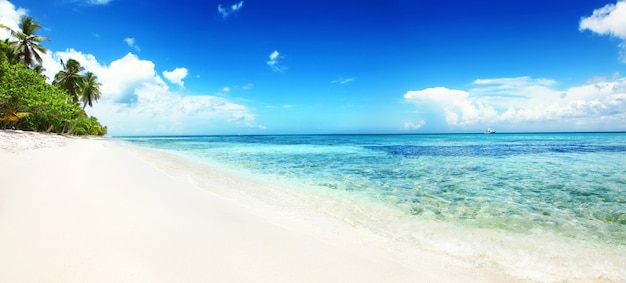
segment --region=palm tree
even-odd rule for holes
[[[91,72],[87,72],[84,77],[83,84],[81,90],[81,96],[80,98],[83,103],[83,111],[87,105],[93,108],[93,101],[97,101],[100,97],[101,93],[100,89],[101,83],[97,82],[97,76]]]
[[[13,50],[10,43],[8,38],[3,41],[0,42],[0,51],[1,49],[0,59],[11,64],[16,64],[19,62],[17,56]]]
[[[42,66],[43,65],[37,64],[35,65],[34,65],[32,69],[42,76],[47,80],[47,76],[46,76],[42,73],[47,70]]]
[[[73,103],[78,103],[80,91],[83,84],[84,78],[81,74],[84,70],[78,61],[70,58],[65,65],[62,59],[61,62],[63,69],[56,74],[54,79],[53,84],[59,86],[67,91],[68,95],[72,98]]]
[[[100,88],[101,84],[97,80],[97,76],[91,72],[87,72],[83,78],[82,83],[80,87],[80,99],[83,103],[83,108],[82,106],[83,113],[82,112],[68,131],[68,134],[72,134],[79,122],[84,111],[87,105],[93,108],[93,101],[96,101],[100,98],[101,94]]]
[[[21,16],[19,27],[22,31],[16,31],[4,25],[0,25],[3,28],[9,31],[12,37],[16,38],[16,41],[9,42],[20,62],[29,67],[33,67],[36,62],[40,64],[42,63],[42,59],[40,53],[45,53],[48,51],[43,46],[39,45],[39,41],[50,40],[46,37],[35,35],[35,32],[42,26],[38,23],[36,23],[32,17]]]

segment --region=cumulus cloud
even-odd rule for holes
[[[285,70],[287,69],[286,67],[281,65],[279,61],[280,58],[283,58],[277,50],[274,50],[269,56],[269,61],[267,61],[267,65],[274,71],[276,72],[280,72]]]
[[[582,18],[579,27],[580,30],[589,30],[598,34],[616,37],[623,41],[619,44],[620,50],[620,59],[626,64],[626,0],[621,0],[614,4],[608,4],[603,7],[594,10],[591,16]]]
[[[71,48],[63,51],[50,51],[42,55],[45,76],[49,82],[62,67],[60,60],[67,62],[70,58],[77,60],[85,69],[94,73],[101,84],[102,97],[94,107],[85,109],[89,114],[97,117],[102,124],[108,126],[109,133],[115,135],[138,134],[164,134],[173,133],[202,134],[247,128],[263,129],[265,127],[256,123],[254,114],[249,107],[215,95],[193,94],[171,90],[156,70],[155,64],[149,60],[141,59],[133,53],[129,53],[109,63],[99,62],[95,56]],[[26,15],[26,10],[18,9],[6,0],[0,0],[0,22],[8,26],[17,28],[17,23],[22,15]],[[171,82],[182,86],[187,73],[186,68],[177,68],[172,71],[163,71],[163,77]],[[109,1],[98,1],[103,4]]]
[[[626,1],[622,0],[617,2],[616,4],[608,4],[598,9],[594,10],[591,16],[582,18],[580,22],[580,29],[583,30],[588,29],[594,32],[604,35],[611,35],[619,38],[626,39]]]
[[[184,84],[183,79],[187,76],[188,72],[187,68],[181,67],[183,68],[177,68],[172,71],[164,71],[163,74],[166,79],[172,83],[179,85],[180,87],[184,87]]]
[[[133,48],[137,51],[141,51],[138,45],[136,45],[135,40],[134,38],[125,38],[124,40],[127,44],[129,46]]]
[[[27,14],[27,10],[21,8],[17,8],[10,2],[6,0],[0,0],[0,23],[14,30],[19,30],[18,23],[21,17]],[[9,32],[3,29],[0,29],[0,38],[4,39],[9,37]]]
[[[61,69],[60,59],[65,61],[72,57],[88,70],[96,74],[101,84],[102,97],[94,107],[86,109],[90,115],[96,116],[103,124],[108,126],[110,133],[118,135],[124,134],[195,133],[199,134],[236,128],[265,128],[256,123],[254,114],[247,106],[233,102],[225,98],[213,95],[199,94],[185,94],[171,90],[155,69],[155,64],[148,60],[140,59],[137,55],[130,53],[108,64],[99,63],[95,56],[71,49],[47,54],[44,59],[45,73],[49,78]],[[172,71],[163,71],[163,77],[173,83],[182,84],[182,80],[186,75],[186,68],[177,68]]]
[[[239,2],[225,8],[220,4],[218,6],[218,13],[221,14],[224,19],[225,19],[232,14],[238,12],[243,6],[244,2],[242,1]]]
[[[458,129],[471,129],[483,127],[487,125],[499,125],[512,128],[528,130],[605,130],[626,129],[623,122],[626,117],[626,78],[619,78],[614,80],[589,83],[583,85],[560,90],[554,88],[555,82],[550,79],[514,78],[480,79],[473,82],[474,88],[467,90],[450,89],[443,87],[436,87],[410,91],[404,94],[405,101],[414,104],[422,115],[433,114],[429,119],[443,121],[448,125]]]
[[[409,91],[404,96],[406,101],[419,105],[425,105],[426,107],[438,109],[443,113],[446,122],[450,125],[462,125],[475,124],[479,123],[483,120],[492,118],[495,113],[494,109],[487,105],[479,103],[475,99],[471,99],[467,91],[450,89],[443,87],[435,87],[416,91]]]

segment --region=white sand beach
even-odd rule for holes
[[[88,139],[15,131],[0,131],[0,282],[514,282],[518,281],[487,266],[475,266],[453,258],[412,247],[368,233],[349,224],[299,206],[296,197],[269,202],[245,191],[249,189],[262,193],[262,182],[215,168],[203,168],[202,173],[207,179],[203,183],[176,167],[178,157],[133,148],[105,139]]]

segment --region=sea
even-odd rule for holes
[[[335,199],[349,200],[355,213],[347,215],[344,207],[325,206],[324,212],[393,241],[407,242],[426,250],[451,256],[478,266],[490,266],[517,277],[540,282],[626,282],[626,133],[508,133],[482,134],[355,135],[264,135],[121,137],[115,138],[135,146],[165,151],[245,174],[258,176],[283,184],[284,190],[308,190]]]

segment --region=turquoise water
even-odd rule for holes
[[[478,229],[487,229],[522,235],[550,235],[622,248],[626,247],[626,133],[544,133],[538,134],[493,134],[397,135],[330,135],[133,137],[122,139],[140,146],[175,151],[233,169],[266,176],[278,180],[297,183],[327,191],[340,191],[346,194],[360,195],[403,212],[411,219],[434,221]]]
[[[228,179],[229,189],[257,199],[264,203],[323,213],[398,246],[390,249],[405,251],[408,259],[415,248],[455,258],[477,268],[488,267],[519,278],[540,282],[626,282],[626,133],[543,133],[529,134],[356,135],[222,136],[134,137],[119,138],[136,146],[163,150],[191,157],[193,163],[176,159],[167,165],[189,173],[192,180],[201,186],[211,188],[214,179],[223,177],[222,169],[237,173]],[[294,194],[298,195],[295,206],[281,200]],[[257,185],[256,176],[277,186]],[[247,181],[248,176],[255,176],[253,182]]]

